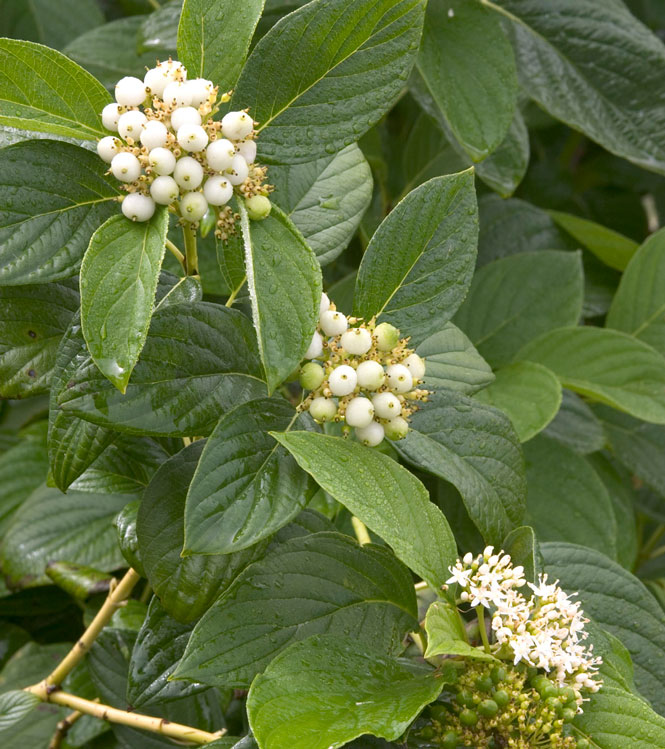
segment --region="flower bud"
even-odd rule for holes
[[[164,175],[156,178],[152,183],[150,187],[150,192],[153,199],[157,204],[164,205],[169,205],[176,202],[179,196],[180,192],[178,185],[172,177]]]
[[[373,396],[372,401],[377,416],[386,419],[393,419],[399,416],[401,412],[401,404],[398,398],[390,392],[384,392]]]
[[[323,367],[316,362],[310,361],[301,368],[299,380],[300,384],[304,389],[311,390],[316,390],[323,382],[325,378],[325,373]]]
[[[116,103],[110,103],[103,108],[101,115],[102,123],[105,128],[114,132],[117,132],[118,128],[118,122],[121,115],[118,109],[119,105]]]
[[[407,367],[401,364],[397,364],[387,367],[387,373],[388,385],[394,392],[401,393],[409,392],[413,387],[413,379],[411,374]]]
[[[199,152],[206,148],[208,141],[208,134],[201,125],[185,124],[177,130],[177,139],[180,146],[185,150],[189,152]]]
[[[313,335],[312,340],[307,350],[304,355],[304,358],[309,359],[313,359],[318,358],[321,354],[323,350],[323,341],[322,337],[317,330]]]
[[[222,172],[231,167],[235,153],[235,147],[228,139],[221,139],[213,141],[209,144],[206,150],[206,157],[209,167],[215,171]]]
[[[165,125],[161,122],[157,120],[150,120],[145,125],[140,135],[141,144],[150,151],[156,148],[166,146],[168,131]]]
[[[402,416],[397,416],[384,424],[385,436],[389,439],[395,441],[403,439],[407,434],[409,430],[408,422]]]
[[[184,195],[180,201],[180,215],[186,220],[192,222],[197,222],[203,217],[208,209],[208,205],[203,195],[199,192],[189,192]]]
[[[215,175],[207,179],[204,185],[203,190],[205,196],[209,204],[216,206],[222,206],[227,204],[233,195],[233,187],[225,177],[219,175]]]
[[[135,110],[131,110],[121,115],[118,121],[118,132],[124,139],[131,138],[135,141],[139,140],[141,134],[147,123],[147,118],[142,112]]]
[[[347,405],[345,413],[345,420],[348,425],[359,428],[364,428],[370,425],[373,420],[374,414],[374,408],[370,400],[365,397],[359,396],[353,398]]]
[[[357,383],[357,378],[355,370],[351,367],[347,365],[340,365],[331,372],[328,379],[329,387],[333,395],[340,396],[348,395],[354,391]]]
[[[391,351],[398,343],[400,334],[399,330],[389,323],[382,323],[376,326],[374,333],[377,340],[378,351],[385,352]]]
[[[106,162],[110,164],[116,154],[118,154],[121,146],[119,139],[113,136],[106,136],[99,141],[97,145],[97,151],[99,156]]]
[[[322,329],[327,336],[336,336],[346,332],[348,325],[347,319],[342,313],[335,310],[326,310],[320,317],[320,325]]]
[[[193,106],[177,107],[171,114],[171,126],[174,132],[178,132],[181,127],[187,124],[200,126],[202,121],[201,115]],[[190,83],[187,84],[189,87]]]
[[[187,156],[179,159],[176,164],[173,174],[175,180],[180,187],[188,190],[192,190],[196,188],[201,184],[204,174],[203,166],[192,157]]]
[[[371,447],[378,446],[383,441],[384,435],[384,430],[382,425],[375,421],[372,421],[367,427],[361,428],[356,428],[355,433],[357,440],[367,446]]]
[[[245,201],[249,219],[257,221],[267,218],[271,211],[271,202],[268,197],[261,195],[255,195]]]
[[[168,148],[159,147],[151,150],[148,157],[148,160],[154,172],[159,175],[168,175],[172,174],[176,165],[176,160],[174,155]]]
[[[341,339],[341,345],[349,354],[356,355],[362,355],[368,352],[372,345],[372,337],[370,332],[365,328],[354,328],[343,333]]]
[[[130,153],[126,152],[120,152],[114,156],[111,162],[111,171],[118,180],[128,183],[136,181],[139,177],[141,173],[141,166],[137,157]]]
[[[153,215],[155,211],[155,203],[150,197],[137,193],[130,193],[123,199],[121,207],[124,215],[131,220],[141,222],[148,221]]]
[[[137,106],[143,103],[147,95],[145,83],[136,77],[128,76],[119,80],[115,87],[115,98],[119,105],[130,107]]]
[[[312,417],[319,423],[330,421],[334,418],[337,412],[337,403],[332,399],[320,396],[312,400],[309,409],[309,411]]]
[[[360,362],[356,370],[357,380],[359,386],[368,390],[375,390],[382,386],[385,379],[385,375],[383,367],[380,363],[372,360]]]
[[[227,138],[234,141],[244,140],[253,132],[253,120],[245,111],[233,111],[227,113],[222,119],[222,134]]]
[[[415,353],[413,353],[402,362],[407,368],[411,374],[414,380],[422,380],[425,375],[425,361],[420,356]]]

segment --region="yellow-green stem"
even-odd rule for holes
[[[183,231],[185,247],[185,265],[187,274],[191,276],[198,275],[198,266],[197,245],[196,230],[190,225],[183,226]]]
[[[175,256],[184,268],[185,266],[185,257],[179,249],[171,240],[167,239],[165,245],[168,250]]]
[[[367,528],[363,522],[358,518],[356,516],[352,516],[352,525],[357,539],[360,545],[363,545],[371,543],[371,539],[368,532]]]
[[[480,634],[483,644],[485,652],[489,654],[491,653],[490,645],[487,634],[487,628],[486,630],[484,611],[483,607],[480,604],[476,609],[479,626]]]
[[[237,287],[233,289],[230,295],[225,304],[226,307],[231,307],[233,304],[238,294],[243,287],[246,281],[246,275]]]

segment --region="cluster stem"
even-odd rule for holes
[[[194,276],[198,275],[198,266],[197,243],[196,230],[188,225],[183,226],[183,230],[185,249],[185,266],[187,275]]]

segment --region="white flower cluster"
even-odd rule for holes
[[[477,557],[468,554],[451,569],[451,578],[446,582],[459,584],[461,601],[492,610],[491,628],[495,639],[492,648],[496,656],[508,652],[515,665],[521,661],[552,674],[551,678],[560,686],[572,686],[576,691],[579,706],[581,702],[580,690],[598,691],[599,683],[593,678],[602,659],[593,656],[593,647],[583,645],[588,635],[584,628],[588,620],[584,618],[579,602],[575,602],[555,583],[547,584],[547,575],[541,576],[537,585],[525,581],[523,567],[513,567],[510,556],[500,552],[495,555],[493,546],[489,546]],[[532,593],[528,598],[516,589],[530,587]]]
[[[186,68],[178,61],[169,59],[148,70],[143,81],[134,77],[123,77],[115,86],[116,102],[107,105],[102,112],[103,126],[115,134],[102,138],[97,145],[98,155],[110,165],[110,172],[123,183],[123,189],[129,194],[122,200],[122,212],[133,221],[147,221],[153,216],[157,204],[170,206],[185,221],[195,226],[210,209],[217,213],[217,235],[223,238],[233,231],[234,217],[228,204],[235,192],[246,198],[251,218],[266,218],[270,209],[270,202],[266,196],[271,189],[263,184],[267,170],[256,165],[255,123],[246,111],[230,111],[219,121],[212,119],[220,104],[230,99],[227,93],[218,98],[218,89],[211,81],[200,78],[188,80]]]
[[[388,323],[363,322],[357,318],[348,318],[337,310],[325,293],[321,297],[319,324],[305,356],[310,361],[303,366],[300,373],[300,383],[304,389],[311,391],[301,405],[301,410],[308,410],[316,422],[337,421],[354,428],[357,439],[369,446],[378,446],[385,437],[395,440],[405,437],[409,428],[407,419],[417,407],[417,401],[426,400],[427,391],[418,388],[425,375],[425,361],[406,346],[409,339],[400,339],[399,330]]]

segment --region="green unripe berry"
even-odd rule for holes
[[[472,706],[474,703],[473,699],[473,695],[467,690],[462,689],[458,692],[456,696],[456,701],[462,706]]]
[[[459,715],[459,719],[462,724],[466,726],[471,726],[475,725],[478,721],[478,717],[477,713],[473,710],[469,709],[463,709]]]
[[[481,691],[486,692],[490,692],[493,687],[493,683],[491,678],[487,675],[477,678],[475,682],[477,688]]]
[[[585,738],[578,738],[577,741],[577,749],[589,749],[590,745],[589,741]]]
[[[323,382],[325,378],[325,373],[323,368],[317,362],[309,362],[303,366],[300,372],[299,382],[304,389],[311,390],[316,390]]]
[[[571,703],[576,702],[575,690],[570,687],[565,687],[560,690],[559,695],[564,703]]]
[[[538,674],[530,678],[530,682],[534,689],[540,691],[551,684],[550,680],[545,676],[541,674]]]
[[[262,220],[268,217],[271,211],[271,201],[266,196],[260,195],[255,195],[245,201],[247,212],[250,219],[257,221]]]
[[[379,351],[386,352],[390,351],[398,344],[400,332],[396,327],[388,323],[382,323],[376,326],[374,333],[376,337]]]
[[[440,704],[433,704],[429,706],[429,711],[432,718],[433,719],[441,723],[445,723],[449,717],[449,711],[444,705]]]
[[[434,738],[435,734],[434,729],[430,726],[424,726],[418,733],[419,737],[423,739],[429,739]]]
[[[550,682],[537,690],[540,694],[542,699],[545,700],[552,697],[557,697],[558,693],[558,688]]]
[[[478,712],[481,716],[486,717],[492,717],[498,713],[499,707],[495,700],[490,699],[486,699],[481,702],[478,707]]]
[[[453,731],[448,731],[441,739],[441,747],[444,749],[456,749],[458,742],[458,735]]]
[[[398,416],[384,424],[385,436],[390,439],[395,441],[403,439],[407,434],[409,430],[408,422],[402,416]]]
[[[490,676],[494,684],[497,684],[506,680],[507,676],[506,669],[500,666],[495,666],[492,670]]]
[[[504,708],[508,705],[510,701],[510,696],[505,690],[501,689],[497,690],[493,693],[493,699],[500,708]]]
[[[575,718],[576,714],[575,710],[568,708],[564,708],[562,716],[564,723],[571,723]]]
[[[320,396],[314,399],[310,405],[309,411],[311,416],[319,423],[330,421],[334,418],[337,412],[337,405],[334,400]]]
[[[558,712],[562,709],[562,705],[561,700],[555,696],[551,696],[545,699],[545,704],[553,710]]]

